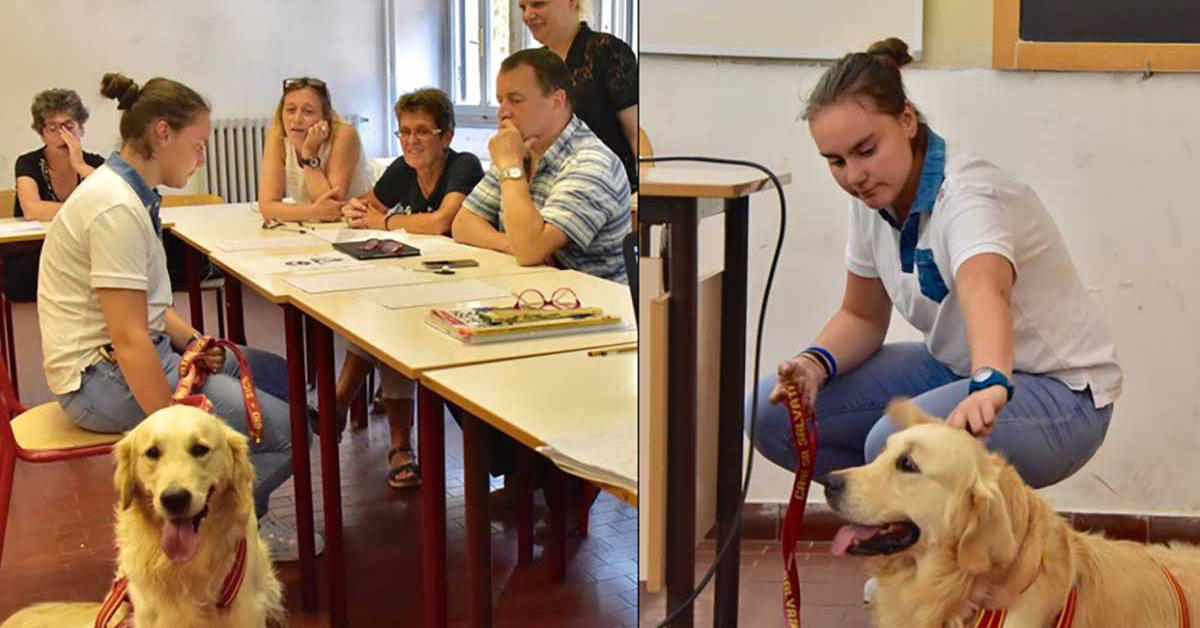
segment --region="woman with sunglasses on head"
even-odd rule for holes
[[[163,246],[158,184],[181,188],[204,161],[205,145],[211,131],[210,105],[190,87],[165,78],[153,78],[141,87],[122,74],[104,74],[100,93],[119,102],[121,145],[65,202],[46,233],[37,302],[47,384],[68,416],[83,429],[107,434],[130,430],[151,413],[173,404],[172,394],[180,378],[181,355],[202,336],[172,308],[172,293]],[[250,457],[255,470],[254,499],[260,534],[276,561],[297,560],[298,547],[295,528],[267,515],[270,493],[291,475],[291,434],[285,361],[277,355],[245,347],[243,351],[253,376],[262,420],[261,441],[250,443]],[[197,391],[212,403],[211,412],[245,435],[249,430],[238,360],[227,358],[222,347],[212,348],[197,356],[209,374]],[[187,530],[170,530],[181,543],[187,543]]]
[[[259,190],[259,207],[263,217],[291,221],[333,221],[341,219],[344,199],[365,194],[372,185],[371,171],[357,131],[333,109],[327,85],[319,79],[300,77],[283,81],[283,91],[266,138]],[[283,203],[284,197],[290,197],[295,203]]]
[[[402,156],[394,161],[371,190],[347,203],[342,210],[344,220],[353,228],[405,230],[409,233],[447,235],[464,198],[484,176],[480,161],[473,153],[453,151],[450,147],[455,127],[453,106],[447,94],[434,87],[403,94],[395,105]],[[373,365],[381,369],[381,400],[388,418],[391,435],[391,448],[388,454],[388,484],[394,488],[419,486],[420,477],[411,443],[415,386],[411,380],[376,360],[350,343],[337,385],[337,415],[343,424],[349,407]],[[392,243],[385,241],[378,246],[387,247]]]
[[[14,209],[14,217],[45,222],[52,220],[64,201],[93,170],[105,161],[101,155],[83,151],[80,142],[89,113],[76,92],[66,89],[50,89],[36,94],[32,104],[33,129],[42,138],[43,147],[19,156],[15,163],[16,195]],[[18,302],[33,301],[36,296],[40,246],[38,251],[27,251],[4,255],[4,292],[10,300]]]

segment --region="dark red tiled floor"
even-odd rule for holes
[[[829,553],[829,544],[801,542],[797,548],[798,574],[800,578],[802,625],[811,628],[868,628],[870,624],[868,612],[862,603],[862,586],[866,578],[859,559],[835,557]],[[743,541],[740,562],[739,626],[784,626],[782,598],[783,566],[777,541]],[[650,628],[658,624],[665,615],[665,591],[649,593],[642,589],[639,595],[639,627]],[[694,617],[696,627],[711,626],[713,613],[713,586],[712,581],[695,603]],[[713,540],[703,541],[696,554],[696,583],[711,565],[715,553]]]
[[[112,539],[113,465],[106,457],[65,463],[30,465],[18,462],[12,509],[0,572],[0,619],[30,603],[54,600],[101,600],[111,580],[115,550]],[[566,584],[555,586],[544,563],[537,561],[542,548],[535,546],[535,564],[516,569],[516,533],[513,517],[498,518],[493,526],[493,584],[497,626],[558,626],[608,628],[633,625],[637,622],[636,511],[604,493],[591,510],[589,537],[570,541]],[[421,621],[419,490],[395,491],[385,485],[386,421],[375,415],[368,430],[348,433],[340,447],[341,477],[352,627],[417,626]],[[449,610],[451,625],[465,624],[466,560],[460,431],[453,422],[446,423]],[[41,357],[32,305],[17,304],[15,320],[22,380],[22,399],[28,404],[50,400],[39,368]],[[282,352],[282,318],[280,310],[245,292],[247,335],[256,347]],[[287,588],[292,627],[327,626],[324,615],[299,612],[299,571],[293,563],[278,570]],[[294,518],[292,486],[290,482],[276,492],[271,509],[280,516]],[[319,478],[319,455],[313,452],[317,529],[323,528]],[[177,307],[187,315],[186,295],[177,295]],[[216,329],[208,299],[209,329]],[[318,571],[323,580],[324,561],[318,558]]]

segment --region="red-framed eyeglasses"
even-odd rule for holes
[[[554,290],[548,299],[540,290],[532,288],[524,290],[517,294],[517,299],[513,309],[543,309],[547,308],[564,309],[576,309],[582,306],[578,296],[571,288],[561,287]]]
[[[362,243],[361,249],[363,251],[368,252],[377,250],[383,253],[390,254],[394,253],[402,249],[404,244],[398,241],[390,239],[371,238]]]

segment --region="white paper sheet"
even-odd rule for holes
[[[260,257],[251,261],[243,262],[246,268],[254,272],[272,274],[291,272],[365,267],[370,266],[369,262],[357,260],[340,252],[332,251],[331,252]]]
[[[440,282],[383,289],[360,293],[360,296],[389,309],[407,308],[428,305],[456,303],[510,296],[509,291],[478,280],[461,280],[463,281]]]
[[[35,221],[18,221],[20,222],[0,223],[0,235],[7,235],[31,233],[45,233],[45,228],[42,223]]]
[[[596,432],[583,431],[567,437],[556,438],[537,448],[538,452],[546,456],[562,469],[574,475],[636,492],[638,463],[637,456],[637,431],[635,423],[626,427]]]
[[[259,250],[313,246],[319,244],[319,240],[304,234],[291,236],[232,239],[218,240],[217,245],[221,250],[228,251]]]
[[[284,278],[286,282],[308,293],[320,293],[359,290],[409,284],[428,283],[433,279],[422,273],[415,273],[402,268],[366,268],[347,271],[294,274]]]

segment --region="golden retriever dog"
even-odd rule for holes
[[[1077,592],[1074,628],[1172,628],[1184,625],[1179,601],[1167,576],[1168,570],[1181,585],[1193,625],[1200,620],[1200,549],[1186,544],[1150,545],[1106,539],[1099,535],[1077,532],[1028,486],[1001,456],[988,452],[979,440],[924,413],[910,402],[893,402],[887,413],[903,429],[890,437],[882,454],[868,465],[832,473],[820,479],[830,507],[850,522],[835,535],[833,553],[866,556],[866,570],[879,581],[871,608],[876,625],[882,628],[955,628],[974,625],[980,609],[1008,609],[1004,628],[1045,628],[1053,625],[1073,586]]]
[[[115,482],[119,498],[116,513],[118,578],[127,578],[128,600],[133,610],[131,625],[140,628],[261,628],[268,625],[287,625],[281,601],[282,593],[264,543],[259,539],[252,495],[254,470],[248,457],[248,439],[216,418],[194,407],[176,405],[157,411],[131,431],[114,447],[117,464]],[[0,628],[93,627],[100,604],[53,603],[34,606],[12,616]],[[218,599],[237,557],[240,540],[246,539],[244,576],[238,593],[228,608],[218,608]],[[126,614],[128,603],[116,616]]]

